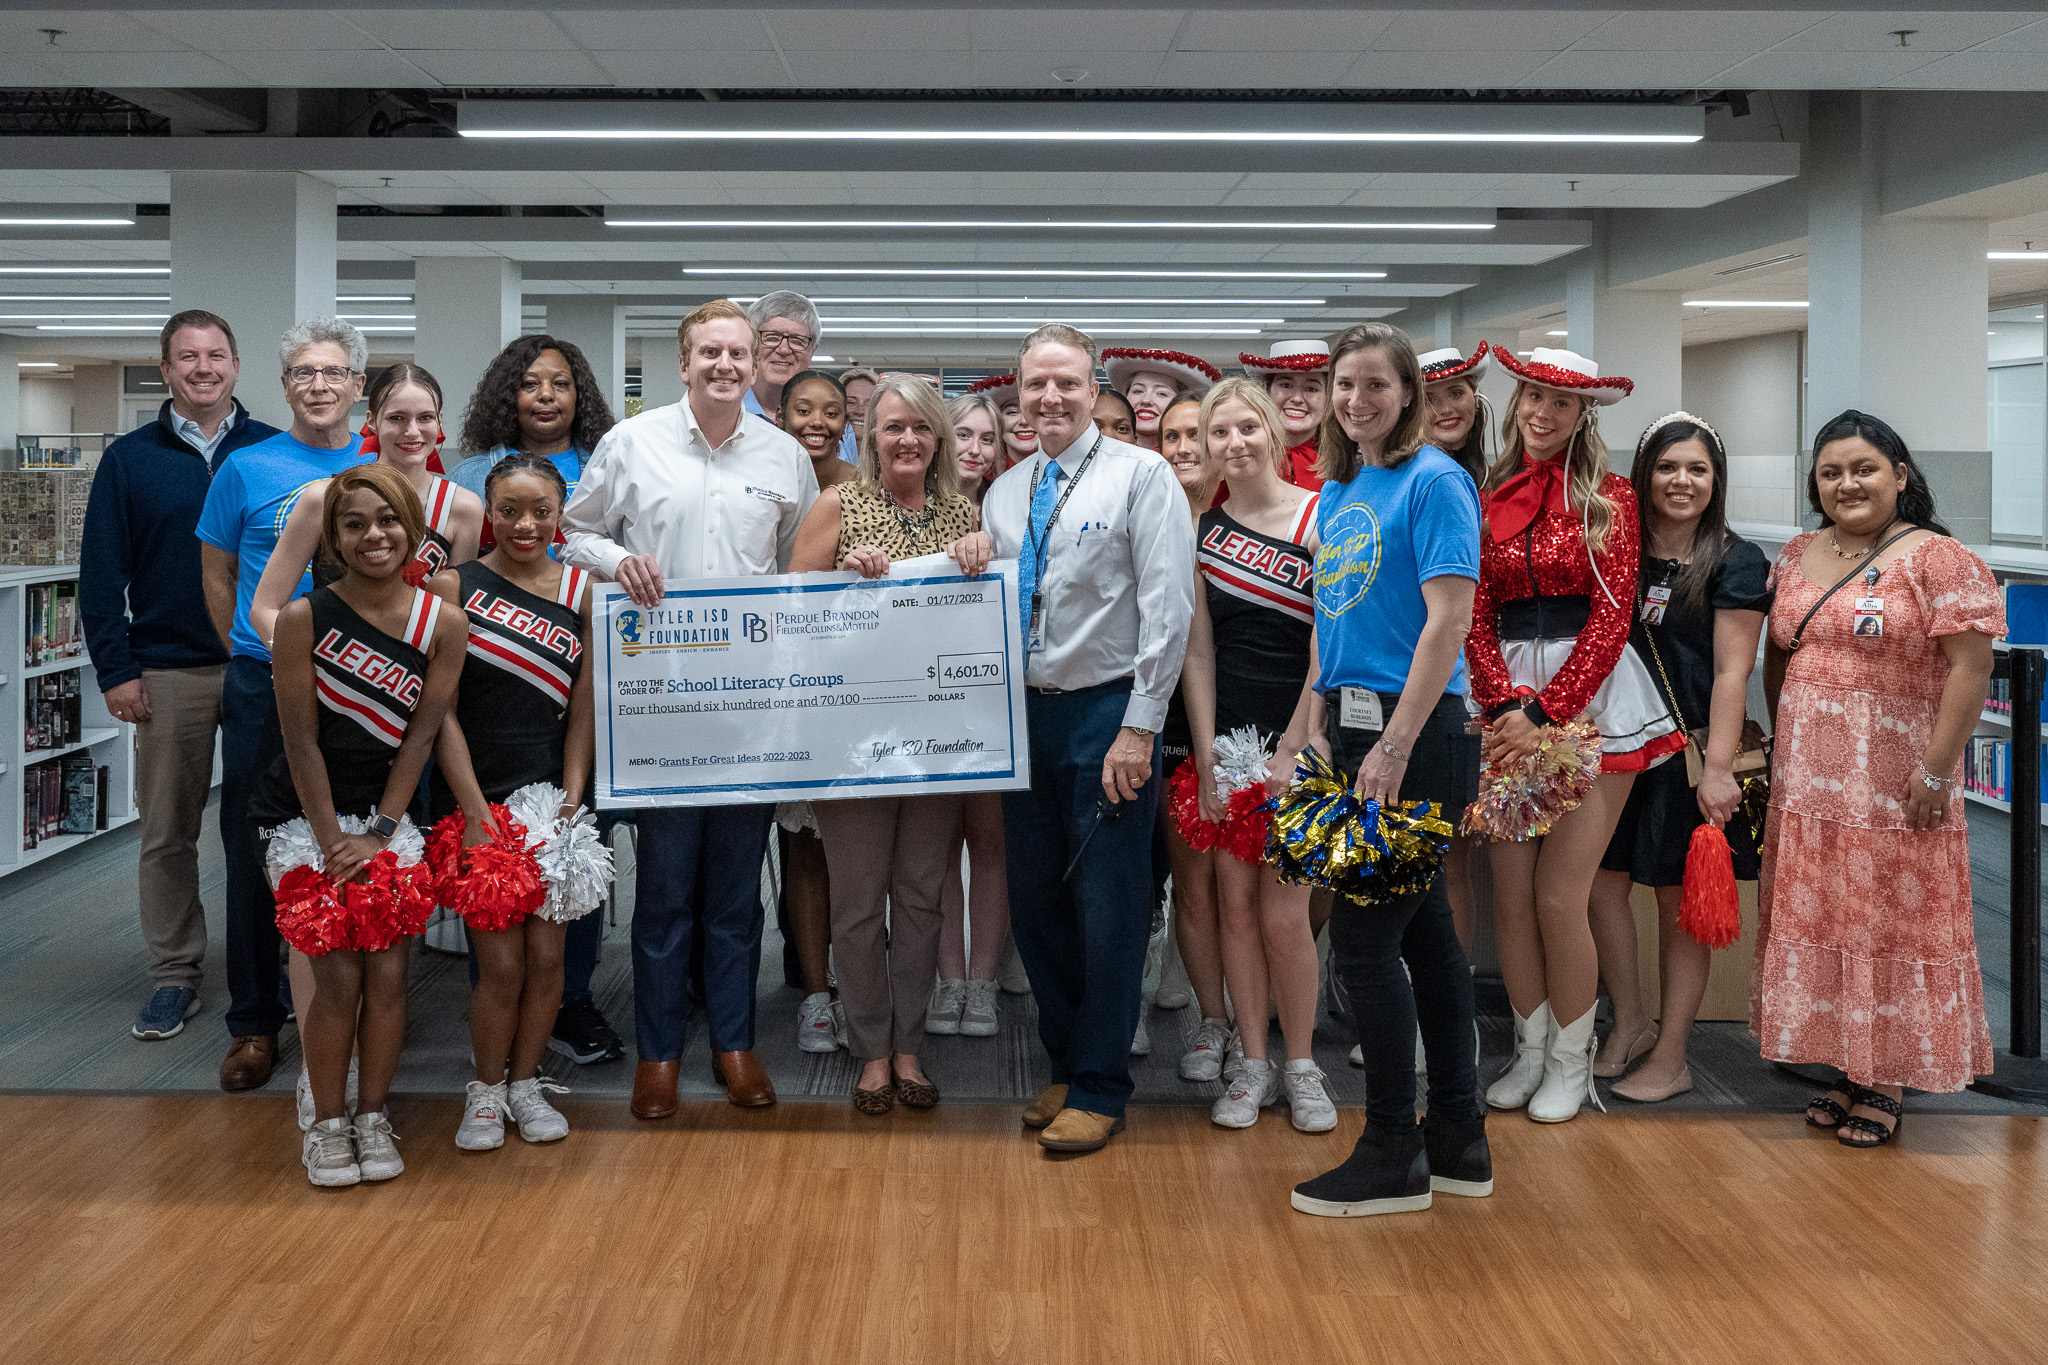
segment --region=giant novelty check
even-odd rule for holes
[[[1015,561],[1000,561],[981,577],[965,577],[950,560],[929,557],[895,566],[891,576],[873,581],[842,573],[702,580],[669,589],[658,608],[642,609],[615,587],[600,588],[595,626],[605,645],[596,653],[596,797],[599,808],[719,804],[1020,789],[1029,785]]]

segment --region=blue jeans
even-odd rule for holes
[[[1152,910],[1151,840],[1160,786],[1161,747],[1155,738],[1152,773],[1136,799],[1109,807],[1098,821],[1103,760],[1122,725],[1131,687],[1128,680],[1063,694],[1027,693],[1031,788],[1003,794],[1012,931],[1037,1003],[1040,1038],[1050,1057],[1052,1082],[1069,1086],[1067,1106],[1114,1117],[1121,1116],[1133,1089],[1128,1052],[1141,1009],[1141,984]],[[1070,879],[1065,872],[1080,854]]]
[[[225,864],[225,945],[230,1004],[224,1020],[231,1036],[278,1034],[288,1011],[281,992],[281,940],[275,924],[276,904],[263,866],[261,843],[247,813],[255,786],[284,752],[269,662],[237,655],[226,665],[221,704],[223,774],[219,821]]]
[[[754,1045],[756,984],[764,919],[760,895],[761,874],[775,808],[765,805],[647,809],[637,812],[636,893],[632,930],[637,1050],[641,1061],[665,1061],[679,1057],[685,1045],[691,1005],[692,927],[700,918],[703,924],[707,1015],[712,1051],[750,1050]]]

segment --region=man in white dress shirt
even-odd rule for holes
[[[643,608],[657,607],[668,584],[698,578],[775,574],[787,569],[799,525],[819,492],[810,460],[798,441],[742,407],[754,374],[758,336],[743,310],[719,299],[694,310],[678,328],[686,398],[618,423],[598,445],[564,511],[565,561],[615,581]],[[715,1073],[736,1105],[774,1104],[774,1088],[754,1056],[755,987],[763,923],[758,887],[774,806],[751,804],[720,807],[662,807],[638,811],[637,872],[632,936],[638,1061],[631,1110],[641,1118],[665,1118],[677,1108],[677,1078],[689,1017],[693,925],[702,920],[706,1001]]]
[[[997,556],[1019,560],[1018,588],[1026,642],[1031,788],[1004,796],[1013,936],[1033,989],[1053,1082],[1025,1111],[1024,1121],[1052,1151],[1093,1151],[1122,1129],[1132,1084],[1128,1050],[1141,1008],[1141,980],[1152,911],[1151,838],[1162,775],[1159,733],[1180,672],[1194,606],[1195,539],[1186,501],[1170,467],[1156,453],[1104,437],[1091,421],[1098,347],[1082,332],[1056,323],[1035,331],[1020,347],[1018,369],[1022,416],[1036,431],[1042,452],[1012,467],[988,489],[982,515]]]

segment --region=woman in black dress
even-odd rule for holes
[[[1705,761],[1696,789],[1686,761],[1665,762],[1637,776],[1601,865],[1591,900],[1591,922],[1616,1022],[1593,1066],[1595,1076],[1622,1077],[1639,1056],[1649,1058],[1612,1091],[1638,1103],[1660,1101],[1693,1088],[1686,1057],[1687,1038],[1706,989],[1712,950],[1677,927],[1691,834],[1705,821],[1724,827],[1734,854],[1736,878],[1753,881],[1760,875],[1755,832],[1733,816],[1742,797],[1731,768],[1740,747],[1747,687],[1772,595],[1767,586],[1771,563],[1757,547],[1730,532],[1726,524],[1726,454],[1718,434],[1705,421],[1680,411],[1657,421],[1641,437],[1631,476],[1643,530],[1636,617],[1630,641]],[[1659,908],[1660,1021],[1644,1008],[1638,978],[1636,928],[1629,901],[1632,884],[1654,888]]]
[[[406,476],[381,462],[349,469],[326,485],[322,544],[344,571],[338,581],[286,606],[277,617],[272,658],[285,753],[260,780],[249,813],[266,842],[266,861],[277,893],[279,933],[312,962],[316,990],[300,1024],[316,1116],[302,1143],[302,1160],[314,1185],[339,1186],[392,1178],[402,1171],[385,1107],[405,1028],[406,940],[422,930],[434,901],[420,865],[421,841],[405,815],[460,674],[467,628],[463,615],[403,578],[423,536],[426,517]],[[360,1053],[360,1092],[352,1123],[347,1111],[346,1087],[351,1055]]]
[[[435,589],[459,606],[470,624],[459,699],[441,729],[432,791],[436,820],[459,810],[463,818],[462,848],[476,848],[494,837],[491,808],[532,783],[562,790],[557,818],[575,815],[591,773],[594,739],[590,680],[585,663],[590,644],[590,575],[549,557],[568,489],[551,458],[522,453],[504,456],[488,474],[484,500],[495,542],[489,553],[436,580]],[[552,1031],[561,995],[567,920],[582,913],[543,907],[520,917],[468,915],[466,926],[480,966],[469,1015],[475,1069],[456,1141],[466,1151],[501,1147],[507,1110],[529,1143],[566,1137],[569,1124],[542,1094],[536,1068]]]

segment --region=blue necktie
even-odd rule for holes
[[[1058,484],[1063,472],[1055,459],[1047,462],[1044,474],[1038,482],[1030,509],[1028,534],[1020,549],[1019,574],[1020,616],[1028,649],[1032,619],[1032,600],[1039,581],[1038,547],[1046,535],[1057,499]]]

